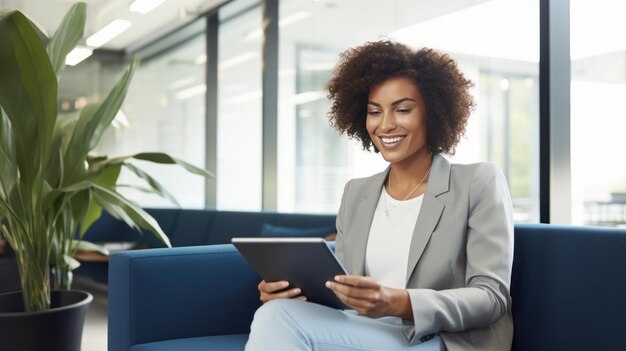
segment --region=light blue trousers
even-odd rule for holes
[[[251,328],[250,336],[245,351],[287,351],[310,350],[320,351],[361,350],[377,350],[446,351],[439,335],[418,345],[409,345],[399,319],[386,317],[375,319],[358,315],[353,311],[342,311],[316,304],[292,299],[276,299],[265,304],[257,310]]]

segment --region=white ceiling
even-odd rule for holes
[[[132,25],[128,30],[104,45],[102,48],[114,50],[132,50],[149,42],[196,18],[208,10],[226,1],[224,0],[168,0],[152,11],[144,15],[137,13],[130,12],[128,8],[132,0],[83,0],[87,5],[87,19],[84,38],[88,37],[115,19],[123,19],[131,21]],[[0,0],[0,8],[18,9],[26,14],[36,21],[47,30],[49,35],[53,33],[69,8],[77,1],[73,0]]]

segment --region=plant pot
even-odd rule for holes
[[[22,293],[19,291],[0,294],[0,349],[4,350],[19,351],[23,350],[32,351],[80,351],[85,316],[89,305],[93,299],[91,294],[81,291],[74,291],[58,290],[51,293],[51,309],[37,312],[24,312]]]

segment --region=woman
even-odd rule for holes
[[[288,282],[263,282],[259,284],[260,298],[265,303],[255,314],[246,350],[510,350],[513,330],[509,289],[513,252],[512,208],[506,181],[497,167],[488,163],[463,165],[451,164],[441,153],[454,153],[474,104],[469,91],[473,84],[464,77],[450,57],[430,49],[412,50],[404,45],[388,41],[377,41],[344,52],[328,86],[333,105],[329,115],[332,124],[337,130],[361,141],[365,149],[379,152],[390,165],[385,171],[367,178],[350,180],[346,185],[337,219],[336,255],[351,275],[337,277],[326,285],[353,311],[341,311],[306,302],[298,289],[288,289]]]

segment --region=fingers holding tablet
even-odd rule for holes
[[[301,292],[300,288],[294,288],[290,289],[288,281],[267,282],[263,280],[258,284],[258,289],[260,293],[260,300],[265,303],[274,299],[281,298],[296,298],[300,300],[306,300],[306,296],[300,296]]]

